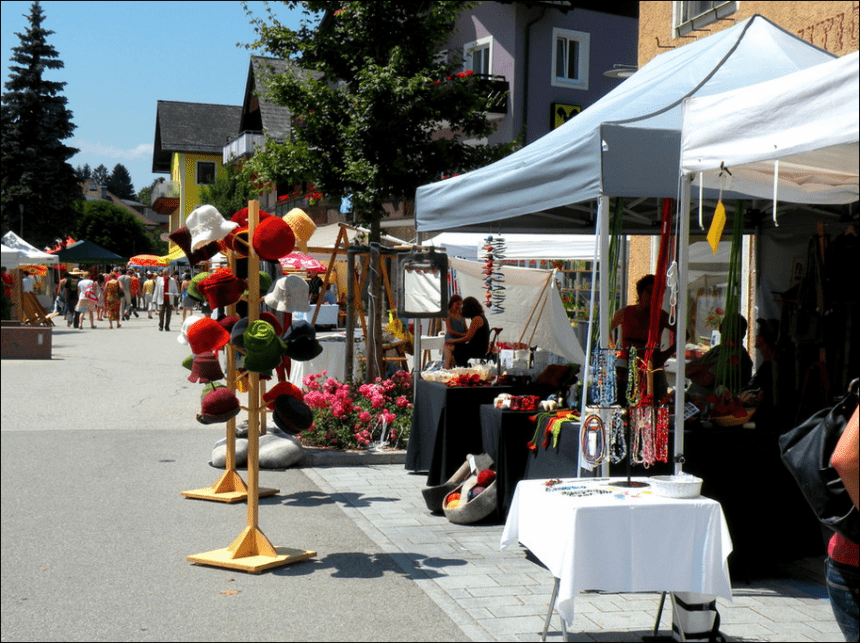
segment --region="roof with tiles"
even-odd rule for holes
[[[221,154],[224,144],[235,137],[240,132],[239,126],[242,110],[240,106],[219,105],[169,101],[158,101],[153,156],[153,172],[170,172],[171,154],[179,152]]]

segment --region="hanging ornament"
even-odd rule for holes
[[[504,311],[505,288],[502,284],[504,276],[501,270],[506,251],[505,240],[501,237],[488,236],[482,248],[484,253],[482,258],[484,262],[483,270],[485,294],[485,305],[492,314],[497,314]]]

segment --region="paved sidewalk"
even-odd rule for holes
[[[401,463],[311,467],[261,473],[260,486],[279,487],[280,494],[260,501],[260,527],[274,545],[315,549],[316,558],[255,575],[189,564],[184,557],[229,545],[246,524],[246,506],[187,500],[179,492],[214,484],[220,473],[207,465],[214,442],[224,435],[223,425],[203,426],[196,422],[201,385],[190,383],[181,364],[189,350],[144,317],[123,323],[122,329],[53,330],[53,360],[3,360],[0,380],[2,457],[2,641],[285,640],[309,641],[414,640],[537,641],[542,630],[553,582],[546,570],[526,561],[520,548],[499,551],[501,525],[458,526],[428,512],[420,492],[426,476],[407,473]],[[819,560],[788,566],[773,578],[735,583],[735,602],[719,601],[723,632],[733,640],[778,641],[841,640],[822,582]],[[572,639],[586,641],[638,640],[652,631],[660,597],[656,594],[585,594],[577,599]],[[659,634],[669,635],[670,612],[665,610]],[[549,639],[559,640],[559,618],[554,615]]]
[[[391,554],[402,568],[417,572],[415,582],[454,619],[473,641],[537,641],[542,633],[552,588],[550,572],[526,560],[522,548],[499,549],[502,525],[461,526],[448,522],[446,518],[429,514],[420,492],[427,476],[407,473],[401,465],[376,465],[361,467],[316,467],[305,472],[321,489],[335,497],[345,513],[385,552]],[[822,560],[810,559],[779,568],[771,578],[753,580],[750,584],[734,579],[734,602],[718,599],[722,631],[732,641],[842,641],[841,634],[835,622],[823,583]],[[576,599],[576,618],[569,639],[576,641],[637,641],[652,634],[661,596],[656,593],[585,593]],[[671,636],[671,607],[665,607],[658,635]],[[554,614],[547,639],[561,640],[559,616]]]

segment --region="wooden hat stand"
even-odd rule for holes
[[[188,556],[187,560],[192,563],[233,569],[254,573],[315,557],[316,551],[273,546],[258,526],[259,500],[261,493],[259,486],[259,445],[260,417],[265,408],[261,402],[259,373],[248,372],[248,458],[247,471],[248,481],[246,494],[247,504],[247,525],[240,534],[228,547]],[[249,252],[248,281],[248,311],[249,323],[259,320],[259,258],[252,247]],[[232,465],[235,466],[235,433],[231,426],[236,427],[234,418],[227,428],[228,452],[227,470],[217,484],[212,486],[213,494],[221,495],[240,492],[235,487],[236,482],[241,483],[241,479],[231,466],[230,445],[232,434],[233,446]],[[248,216],[249,238],[253,238],[255,228],[259,221],[259,201],[249,201],[249,212]],[[235,358],[232,375],[235,383]],[[231,350],[228,354],[228,371],[230,363]],[[194,492],[185,492],[186,497],[198,497],[186,495]]]

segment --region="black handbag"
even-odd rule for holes
[[[820,521],[829,528],[855,543],[860,541],[860,513],[854,505],[838,473],[830,464],[832,454],[848,422],[858,405],[858,384],[860,380],[855,379],[849,386],[848,394],[833,407],[821,410],[793,429],[780,436],[779,443],[783,462],[797,482],[803,494]]]

